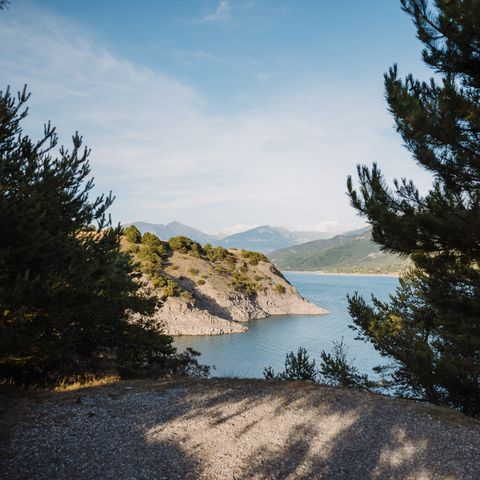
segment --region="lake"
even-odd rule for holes
[[[297,288],[301,295],[322,307],[326,308],[331,313],[321,316],[293,315],[275,316],[246,323],[249,329],[247,333],[211,336],[183,336],[175,338],[175,345],[180,351],[189,346],[202,353],[200,359],[201,363],[217,367],[211,372],[211,376],[226,376],[250,378],[262,378],[264,367],[271,365],[277,371],[283,368],[286,353],[298,350],[299,346],[305,347],[311,358],[315,358],[319,363],[319,354],[322,350],[331,351],[333,342],[343,339],[348,349],[348,357],[355,360],[355,364],[362,373],[372,373],[370,369],[383,361],[371,345],[355,339],[356,334],[347,326],[352,322],[347,310],[347,294],[357,291],[367,299],[373,294],[382,300],[387,300],[389,295],[395,291],[398,281],[396,277],[321,275],[284,272],[285,277]]]

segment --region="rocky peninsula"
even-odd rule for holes
[[[148,232],[142,236],[134,231],[134,227],[129,227],[122,243],[123,248],[134,256],[145,280],[158,300],[158,306],[153,317],[158,326],[171,335],[210,335],[245,332],[247,328],[244,323],[250,320],[265,318],[272,315],[303,314],[319,315],[328,313],[326,310],[304,299],[273,264],[262,253],[202,245],[185,237],[175,237],[166,242]]]

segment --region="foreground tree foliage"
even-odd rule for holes
[[[432,189],[422,196],[412,182],[402,178],[389,189],[378,167],[358,166],[360,189],[356,191],[349,177],[348,189],[352,204],[371,223],[373,239],[387,251],[410,257],[416,267],[401,280],[399,289],[388,304],[374,298],[372,306],[356,295],[349,299],[349,309],[359,333],[393,362],[385,373],[402,394],[457,408],[472,416],[480,416],[480,91],[480,2],[476,0],[402,0],[403,10],[413,18],[420,39],[424,44],[423,59],[436,73],[439,79],[421,83],[409,75],[402,81],[395,65],[385,77],[386,98],[398,130],[417,163],[431,172],[434,178]]]
[[[174,350],[171,337],[163,336],[148,322],[129,322],[129,312],[150,313],[155,304],[139,294],[139,284],[134,277],[129,254],[119,252],[121,228],[112,228],[107,212],[112,202],[112,196],[102,196],[91,200],[89,196],[93,187],[88,159],[89,153],[78,134],[74,136],[72,149],[56,149],[58,140],[54,128],[47,124],[42,138],[36,142],[22,132],[21,124],[27,114],[26,104],[28,96],[25,90],[16,97],[8,91],[0,93],[0,223],[2,230],[0,237],[0,378],[21,383],[54,383],[66,377],[80,379],[114,370],[132,373],[161,367],[171,361]]]

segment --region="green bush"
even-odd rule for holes
[[[244,258],[248,259],[250,265],[256,266],[260,262],[269,262],[268,258],[263,254],[258,252],[243,250],[241,250],[241,256]]]
[[[142,237],[142,243],[140,246],[138,253],[138,258],[141,270],[151,280],[155,277],[161,276],[164,271],[164,263],[171,254],[171,250],[168,243],[160,240],[159,238],[152,234],[147,232]]]
[[[135,225],[131,225],[129,226],[124,228],[123,230],[123,234],[128,241],[132,243],[137,244],[141,242],[142,237],[141,233]]]
[[[162,289],[162,299],[164,300],[170,297],[174,297],[179,296],[181,292],[181,288],[172,280],[168,278],[161,274],[155,275],[150,278],[153,287],[158,289]]]
[[[235,290],[244,293],[247,295],[252,295],[256,293],[258,289],[257,283],[251,279],[250,279],[248,275],[239,271],[234,271],[230,276],[231,280],[229,285]]]
[[[366,374],[360,374],[358,370],[352,362],[348,361],[347,354],[347,350],[342,338],[341,342],[333,342],[333,350],[331,354],[324,351],[320,354],[322,361],[320,366],[319,373],[323,383],[329,384],[335,386],[347,387],[368,390],[372,390],[378,386],[376,382],[371,381]]]
[[[172,250],[179,252],[179,253],[190,254],[198,258],[203,257],[204,253],[202,246],[198,243],[184,236],[178,236],[176,237],[172,237],[168,242]]]
[[[204,285],[206,283],[205,280],[201,279],[200,278],[197,282],[198,285]]]
[[[194,276],[198,275],[199,271],[198,269],[192,267],[188,270],[190,274]]]
[[[274,291],[280,295],[282,295],[286,293],[286,289],[283,285],[279,284],[276,284],[274,288]]]
[[[141,240],[142,244],[156,247],[161,246],[163,242],[159,239],[159,237],[154,234],[150,232],[146,232],[142,235]]]
[[[276,374],[272,367],[270,366],[264,369],[264,377],[267,379],[273,379],[275,378],[283,380],[301,380],[311,382],[316,382],[318,377],[315,360],[310,361],[309,356],[305,348],[300,347],[295,355],[293,351],[286,355],[285,362],[285,367],[283,372]]]
[[[220,264],[218,264],[214,266],[214,270],[219,274],[221,275],[225,275],[229,273],[229,270],[226,269],[224,265]]]
[[[264,368],[264,376],[266,379],[293,380],[301,380],[343,387],[347,387],[371,391],[376,391],[381,386],[385,386],[377,382],[370,380],[367,375],[359,373],[357,369],[348,361],[346,349],[343,339],[340,343],[334,342],[334,347],[332,353],[328,353],[323,350],[320,354],[321,360],[320,367],[317,371],[315,360],[310,361],[307,351],[302,347],[299,348],[297,353],[291,352],[286,355],[284,371],[277,374],[271,366]]]
[[[228,258],[233,256],[229,251],[222,247],[218,246],[219,247],[214,247],[210,244],[206,244],[204,247],[204,255],[209,261],[214,262],[218,262],[226,260]]]

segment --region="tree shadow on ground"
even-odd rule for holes
[[[312,385],[299,382],[290,383],[213,379],[206,381],[140,382],[50,395],[37,407],[34,423],[27,428],[19,427],[6,447],[10,457],[3,461],[2,470],[10,478],[94,478],[237,479],[331,479],[478,478],[480,423],[435,407],[419,406],[412,402],[396,401],[376,395]]]

